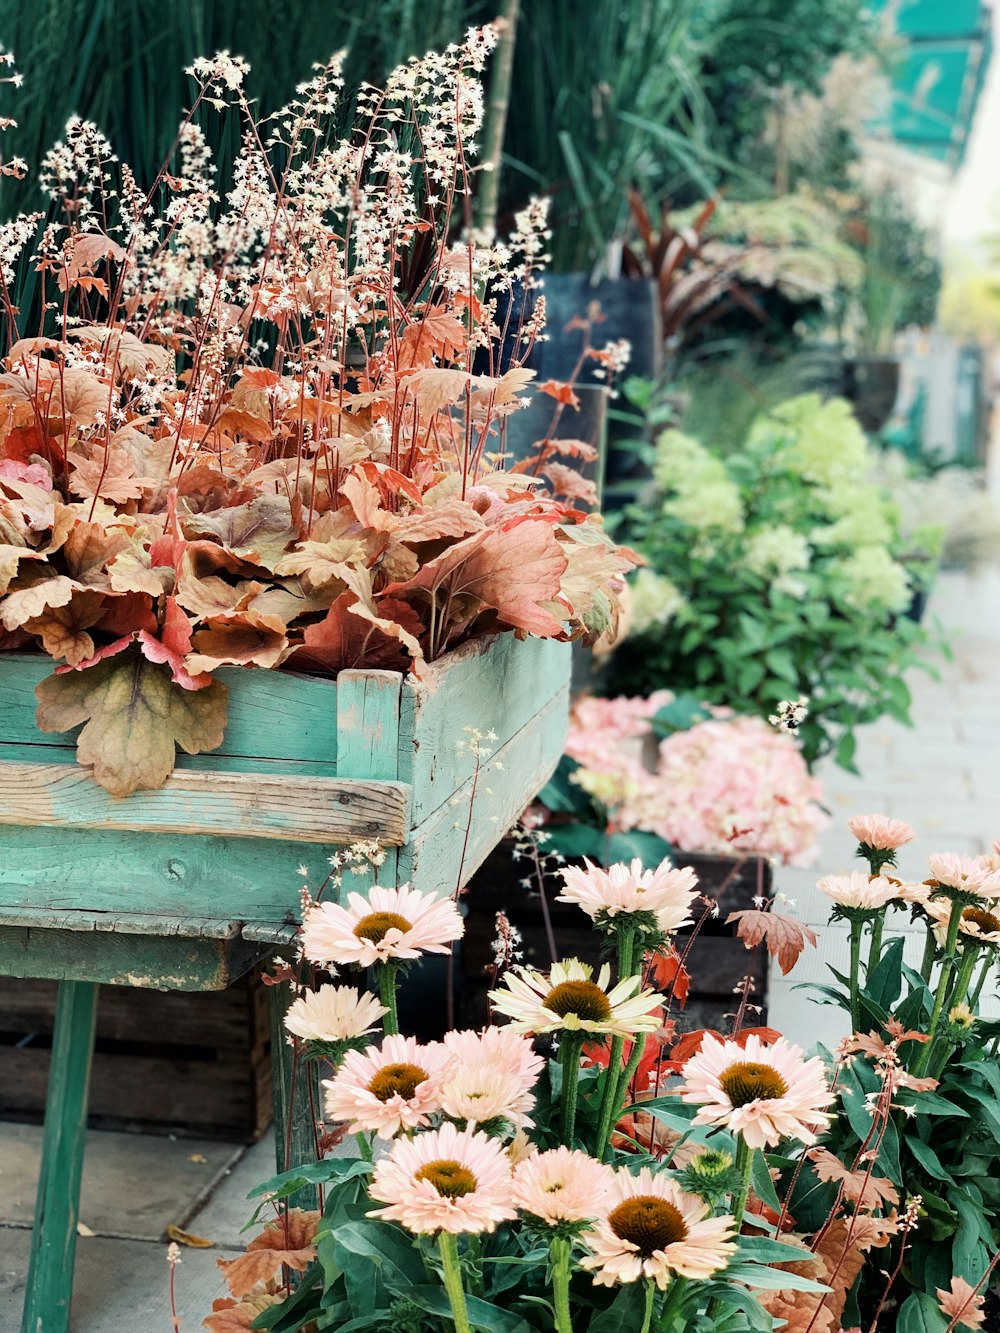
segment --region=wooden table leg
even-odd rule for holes
[[[71,1299],[86,1128],[88,1090],[94,1043],[98,986],[89,982],[64,981],[59,983],[32,1245],[21,1333],[66,1333]]]
[[[322,1097],[317,1062],[295,1059],[284,1024],[284,1015],[294,996],[289,983],[268,987],[271,1019],[271,1048],[276,1162],[279,1173],[296,1166],[317,1161],[315,1123],[322,1115]],[[318,1190],[310,1185],[289,1197],[290,1206],[313,1210],[318,1207]]]

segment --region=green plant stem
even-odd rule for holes
[[[920,969],[920,974],[925,983],[929,986],[936,952],[936,939],[933,931],[929,926]]]
[[[443,1278],[451,1309],[456,1333],[472,1333],[465,1299],[457,1248],[457,1239],[453,1234],[442,1231],[438,1237],[438,1246],[442,1261]]]
[[[983,988],[994,963],[994,957],[991,950],[984,951],[983,965],[974,987],[969,1001],[971,1009],[975,1012],[978,1006]]]
[[[970,940],[964,944],[961,962],[958,968],[954,983],[945,1005],[947,1012],[964,1000],[967,994],[980,950]],[[938,1039],[939,1048],[943,1045],[944,1049],[938,1050],[931,1064],[931,1075],[939,1080],[953,1048],[947,1041],[943,1043]]]
[[[615,1036],[611,1043],[606,1076],[600,1111],[595,1153],[598,1160],[604,1160],[616,1120],[615,1109],[618,1104],[622,1073],[621,1064],[624,1040],[621,1036]],[[635,931],[624,930],[619,937],[618,960],[618,981],[633,975],[635,940]]]
[[[568,1147],[572,1147],[575,1126],[581,1050],[583,1043],[583,1033],[563,1031],[561,1044],[562,1091],[561,1142]]]
[[[651,1325],[655,1292],[655,1286],[653,1282],[647,1279],[645,1285],[645,1306],[643,1323],[640,1333],[649,1333]]]
[[[960,899],[954,899],[952,905],[952,910],[949,922],[945,948],[945,952],[928,1031],[928,1040],[919,1052],[913,1071],[915,1076],[921,1075],[928,1064],[947,995],[949,990],[955,963],[956,945],[964,903]]]
[[[376,971],[380,999],[387,1012],[383,1017],[383,1027],[385,1035],[397,1035],[399,1031],[396,989],[397,963],[389,962],[377,966]]]
[[[753,1160],[753,1154],[743,1137],[740,1134],[737,1138],[737,1152],[735,1168],[739,1174],[740,1182],[736,1192],[733,1197],[732,1208],[735,1225],[735,1233],[738,1237],[749,1194]]]
[[[882,941],[885,918],[885,911],[883,910],[871,921],[871,936],[866,975],[866,981],[870,981],[871,976],[880,959]]]
[[[555,1325],[556,1333],[573,1333],[569,1299],[571,1241],[563,1237],[557,1237],[552,1240],[550,1247]]]
[[[852,1032],[857,1033],[860,1027],[860,1015],[859,982],[861,943],[863,927],[863,921],[853,916],[850,921],[850,968],[849,977],[850,999],[850,1016]]]
[[[361,1158],[367,1162],[372,1162],[373,1156],[371,1145],[367,1135],[363,1133],[357,1133],[355,1136]]]

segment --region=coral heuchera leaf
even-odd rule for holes
[[[64,732],[84,723],[77,744],[79,762],[93,766],[93,776],[114,797],[125,797],[136,790],[161,788],[175,767],[176,745],[191,754],[212,750],[222,743],[226,714],[227,686],[217,681],[198,691],[186,690],[172,681],[168,668],[151,663],[139,654],[128,653],[105,659],[83,671],[49,676],[36,687],[38,727],[45,732]]]

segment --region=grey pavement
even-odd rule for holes
[[[806,956],[789,979],[771,978],[770,1021],[803,1045],[835,1042],[843,1030],[836,1010],[816,1006],[792,987],[800,981],[823,979],[827,962],[842,966],[847,956],[844,931],[826,927],[825,905],[815,889],[816,874],[857,868],[845,820],[855,812],[885,812],[907,819],[920,835],[901,855],[902,872],[921,878],[926,854],[937,849],[982,853],[1000,833],[1000,752],[995,739],[1000,729],[1000,571],[977,578],[947,573],[938,584],[930,612],[946,625],[955,655],[936,680],[913,673],[913,730],[885,721],[862,732],[858,750],[859,778],[825,764],[822,773],[834,821],[823,839],[817,871],[779,870],[776,888],[795,901],[794,912],[820,932],[820,947]],[[215,1261],[240,1249],[240,1231],[250,1215],[246,1192],[273,1173],[273,1147],[267,1139],[252,1147],[97,1132],[89,1134],[81,1216],[88,1233],[79,1238],[70,1333],[171,1333],[164,1229],[170,1222],[213,1241],[212,1249],[185,1249],[176,1279],[180,1333],[196,1333],[214,1298],[225,1294]],[[0,1333],[17,1333],[27,1264],[40,1129],[0,1124]]]

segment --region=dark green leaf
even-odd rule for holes
[[[942,1314],[935,1299],[926,1292],[913,1291],[900,1308],[895,1325],[896,1333],[945,1333],[949,1322]]]

